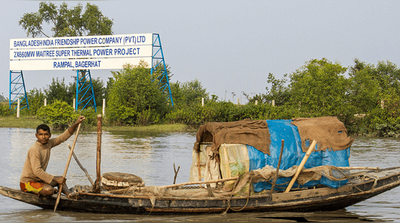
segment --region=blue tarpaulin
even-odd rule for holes
[[[281,141],[284,140],[284,148],[280,168],[281,170],[285,170],[295,165],[299,166],[306,153],[302,151],[300,135],[297,126],[290,124],[292,120],[267,120],[268,127],[270,134],[271,143],[270,144],[270,155],[264,153],[247,144],[249,159],[249,170],[253,170],[260,169],[267,165],[277,168],[281,147]],[[334,151],[331,149],[326,149],[326,151],[319,150],[315,150],[311,154],[303,168],[310,168],[325,165],[344,167],[349,167],[350,147],[344,150]],[[320,184],[334,188],[338,188],[347,183],[347,180],[339,181],[333,181],[323,176],[322,176],[321,180],[308,182],[300,187],[310,187],[315,186]],[[277,180],[275,190],[284,190],[287,186],[291,179],[282,177]],[[271,183],[266,182],[253,183],[255,192],[260,192],[266,189],[271,189]],[[300,186],[296,182],[293,187],[293,189]],[[306,142],[306,146],[310,146],[310,142]]]

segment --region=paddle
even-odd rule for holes
[[[76,133],[73,143],[72,148],[70,150],[69,156],[67,162],[66,167],[64,171],[63,178],[65,178],[67,173],[72,156],[74,148],[76,143],[80,128],[81,124],[80,122],[79,124]],[[59,185],[59,190],[57,198],[54,209],[54,211],[55,213],[60,199],[62,190],[64,183],[63,183]]]
[[[281,147],[279,159],[278,164],[276,170],[276,175],[273,182],[270,192],[270,194],[271,196],[274,190],[274,188],[276,184],[277,178],[278,180],[280,166],[283,152],[284,146],[284,140],[282,139],[281,143]]]
[[[284,193],[288,193],[291,189],[296,180],[301,172],[304,166],[310,155],[314,149],[317,143],[314,139],[313,141],[306,153],[297,170],[294,176],[290,182],[288,186],[284,192]]]

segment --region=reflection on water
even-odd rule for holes
[[[304,213],[281,212],[261,213],[237,213],[219,214],[197,215],[171,215],[167,216],[153,215],[140,215],[106,214],[95,214],[68,212],[59,211],[55,213],[51,210],[35,209],[37,210],[31,210],[13,211],[7,214],[0,214],[3,221],[34,222],[53,222],[60,221],[64,222],[73,221],[77,222],[84,221],[89,221],[122,222],[126,221],[133,222],[222,222],[301,222],[350,222],[373,221],[371,218],[365,217],[343,210],[328,212]]]
[[[215,221],[270,222],[280,221],[284,222],[309,221],[355,221],[372,220],[383,221],[400,221],[399,206],[397,201],[400,197],[400,188],[396,188],[376,197],[339,211],[331,212],[301,213],[236,213],[189,216],[162,216],[152,215],[146,216],[79,213],[45,210],[1,196],[0,201],[0,222],[18,222],[25,221],[29,222],[48,221],[166,221],[174,222],[187,221]],[[195,140],[195,133],[184,133],[150,134],[139,132],[103,132],[102,139],[102,155],[101,172],[121,172],[130,173],[140,176],[147,185],[165,185],[172,184],[174,176],[173,164],[180,167],[176,183],[188,182],[192,150]],[[0,153],[0,173],[1,185],[18,188],[20,175],[27,151],[36,139],[34,129],[10,128],[0,128]],[[351,166],[377,166],[382,167],[398,166],[400,143],[399,139],[383,139],[357,138],[351,149]],[[90,174],[92,179],[96,179],[96,158],[97,134],[81,132],[74,150],[80,161]],[[51,159],[48,168],[48,172],[55,175],[62,175],[64,170],[69,153],[67,144],[72,145],[73,136],[67,142],[53,149]],[[70,187],[77,184],[86,185],[90,184],[84,173],[73,160],[68,169],[67,182]],[[60,133],[54,132],[53,138]]]

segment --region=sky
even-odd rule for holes
[[[116,0],[112,1],[80,1],[84,7],[89,2],[98,6],[103,14],[114,21],[113,34],[159,33],[161,40],[165,60],[173,75],[169,82],[188,82],[198,79],[210,95],[215,94],[221,100],[237,102],[238,97],[245,104],[244,92],[250,96],[266,93],[267,79],[269,73],[280,79],[285,74],[289,74],[304,66],[308,60],[325,58],[333,62],[337,62],[346,67],[352,66],[356,58],[367,63],[376,64],[380,61],[390,61],[400,66],[399,50],[400,30],[400,1],[394,0],[241,0],[133,0],[127,1]],[[9,1],[1,0],[2,5],[1,9],[0,62],[0,94],[9,97],[9,39],[28,37],[18,22],[25,12],[38,12],[40,1]],[[37,88],[42,90],[50,84],[53,78],[64,78],[67,83],[72,82],[76,73],[72,71],[24,71],[25,84],[27,91]],[[92,78],[99,78],[106,83],[111,74],[109,70],[91,70]],[[79,1],[65,1],[71,8],[77,5]],[[52,1],[60,5],[63,1]]]

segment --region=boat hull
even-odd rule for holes
[[[394,188],[400,185],[400,167],[381,170],[378,175],[374,174],[378,178],[363,181],[356,184],[349,184],[336,189],[326,187],[296,191],[285,193],[280,192],[276,193],[246,197],[208,197],[202,198],[180,197],[164,197],[132,196],[109,194],[79,193],[79,199],[72,199],[62,196],[57,208],[59,210],[79,212],[102,213],[139,214],[153,213],[154,214],[171,214],[220,213],[225,211],[270,212],[284,211],[297,212],[332,211],[347,207],[370,198]],[[16,189],[0,186],[0,194],[33,205],[46,209],[54,209],[56,199],[56,195],[49,197],[45,197],[30,193],[26,193]]]

